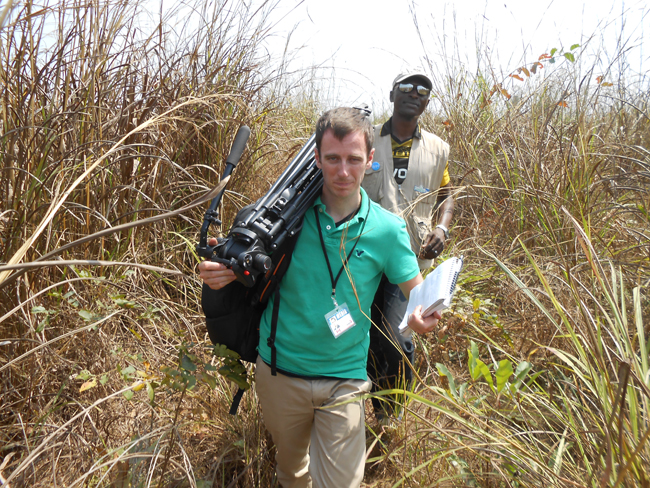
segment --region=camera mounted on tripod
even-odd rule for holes
[[[273,264],[270,255],[282,245],[285,240],[300,231],[304,214],[320,194],[323,183],[321,170],[316,166],[315,155],[315,135],[312,135],[293,160],[265,195],[256,202],[241,209],[236,216],[232,227],[225,238],[219,238],[216,246],[208,246],[207,235],[211,222],[221,226],[217,210],[225,189],[214,198],[205,214],[196,251],[199,256],[225,265],[233,270],[237,280],[247,287],[252,287],[260,274],[266,274],[272,271]],[[229,176],[237,165],[250,134],[250,129],[243,125],[236,135],[222,178]],[[368,116],[371,112],[366,105],[356,108]]]

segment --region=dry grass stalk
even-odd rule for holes
[[[220,0],[213,11],[195,6],[206,22],[185,25],[176,37],[166,30],[166,18],[147,34],[137,24],[139,5],[67,2],[41,9],[28,2],[0,21],[0,76],[2,80],[0,254],[20,266],[40,266],[55,255],[63,258],[54,266],[11,276],[0,285],[1,456],[0,476],[15,486],[273,486],[273,446],[265,433],[254,394],[246,395],[238,419],[227,416],[232,386],[213,372],[201,318],[193,247],[202,215],[201,202],[218,181],[234,130],[244,122],[254,130],[243,160],[229,183],[222,211],[226,227],[239,207],[262,194],[309,133],[320,107],[308,97],[286,98],[290,72],[266,70],[256,48],[269,32],[263,17],[270,2],[251,12],[243,3]],[[544,77],[518,72],[524,83],[481,65],[477,76],[451,66],[435,68],[439,112],[424,123],[451,143],[458,203],[450,254],[464,254],[467,264],[454,309],[443,319],[438,336],[420,340],[419,378],[402,424],[394,431],[381,431],[369,417],[370,455],[366,481],[373,486],[647,486],[648,444],[648,301],[642,291],[649,281],[648,196],[650,129],[648,90],[610,81],[592,68],[578,77],[579,50],[568,50],[578,56],[575,66],[565,55]],[[527,386],[511,374],[498,392],[471,368],[472,342],[494,381],[501,364],[527,368]],[[83,270],[76,262],[112,263]],[[45,26],[54,25],[55,39],[45,38]]]

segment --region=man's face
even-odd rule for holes
[[[399,90],[396,84],[390,94],[390,100],[394,105],[394,113],[406,119],[411,119],[415,117],[419,117],[425,110],[429,102],[429,96],[419,95],[415,89],[408,93],[404,93]],[[410,83],[416,86],[419,85],[427,86],[427,84],[423,79],[416,77],[411,77],[400,83]]]
[[[317,166],[322,170],[324,183],[323,188],[324,196],[344,199],[358,194],[365,171],[371,165],[374,147],[369,154],[367,153],[365,136],[362,132],[358,131],[349,134],[341,140],[337,139],[332,130],[328,129],[323,135],[320,150],[316,149],[315,154]]]

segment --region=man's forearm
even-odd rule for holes
[[[452,221],[454,209],[454,199],[452,195],[450,185],[440,188],[437,201],[437,211],[434,213],[432,221],[432,228],[439,224],[449,228]]]

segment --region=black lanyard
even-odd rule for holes
[[[350,252],[343,263],[335,279],[332,270],[325,246],[321,228],[318,209],[314,207],[318,231],[322,248],[328,269],[330,276],[332,287],[332,299],[335,307],[339,307],[336,300],[335,293],[336,285],[344,268],[347,264],[363,233],[368,218],[370,207],[369,203],[367,213],[360,231]]]

